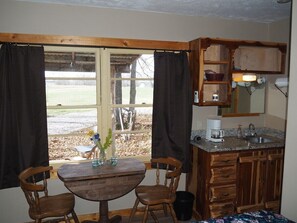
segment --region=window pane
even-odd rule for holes
[[[138,81],[130,80],[115,80],[117,81],[112,81],[111,86],[111,92],[114,92],[112,100],[113,105],[114,104],[152,104],[153,102],[153,84],[154,86],[153,80],[149,81],[143,80],[136,80]]]
[[[120,157],[131,156],[150,156],[151,150],[151,139],[152,117],[153,92],[154,80],[154,59],[152,54],[111,54],[110,62],[111,66],[110,70],[111,80],[111,103],[114,107],[112,110],[112,128],[118,132],[114,136],[114,154]],[[124,104],[131,106],[124,107],[120,106]]]
[[[97,124],[97,114],[96,109],[47,109],[48,135],[65,134],[83,134],[86,138],[87,131],[94,128]]]
[[[91,52],[76,52],[75,50],[71,52],[64,51],[60,50],[62,51],[46,51],[45,54],[45,67],[47,71],[78,71],[82,72],[85,71],[90,72],[94,72],[95,70],[95,53]]]
[[[92,105],[96,104],[96,80],[46,80],[46,88],[47,106],[55,106],[76,105]]]
[[[147,133],[131,134],[116,134],[115,137],[115,144],[116,148],[115,155],[119,157],[134,156],[150,156],[151,152],[151,132]]]
[[[111,78],[153,78],[154,76],[154,58],[152,54],[111,54],[110,62],[111,64]]]
[[[134,108],[133,107],[129,108],[114,108],[112,112],[113,112],[113,129],[125,131],[126,130],[132,131],[133,130],[139,131],[140,130],[151,130],[152,124],[152,107],[138,107]]]
[[[64,137],[60,136],[54,137],[49,136],[49,143],[48,141],[49,147],[49,160],[66,160],[81,159],[83,158],[79,152],[75,149],[77,146],[88,145],[92,145],[88,137],[84,134],[84,135],[68,136],[64,136]]]

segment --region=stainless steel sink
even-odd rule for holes
[[[246,140],[251,143],[260,144],[273,142],[273,141],[272,139],[260,136],[256,136],[254,137],[248,137]]]

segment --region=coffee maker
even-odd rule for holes
[[[207,119],[207,126],[206,135],[206,139],[213,142],[223,142],[224,140],[224,132],[221,128],[221,120],[219,119]]]

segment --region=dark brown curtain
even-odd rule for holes
[[[47,132],[46,109],[44,63],[44,51],[43,47],[31,46],[20,46],[6,43],[1,46],[0,53],[0,189],[19,186],[18,174],[24,169],[30,166],[49,165]]]
[[[155,52],[154,56],[155,64],[154,87],[153,116],[152,139],[152,158],[163,157],[173,157],[183,162],[183,172],[189,172],[190,146],[189,147],[190,140],[192,120],[192,87],[187,55],[186,52],[175,53],[171,52]]]

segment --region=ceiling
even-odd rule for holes
[[[152,12],[173,14],[193,16],[213,17],[246,21],[252,21],[265,23],[269,23],[285,19],[290,17],[291,2],[280,4],[276,2],[282,0],[16,0],[26,2],[51,3],[69,5],[76,5],[83,6],[104,8],[123,9],[135,11]]]

